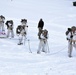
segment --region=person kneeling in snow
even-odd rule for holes
[[[40,37],[39,41],[40,39],[40,41],[37,53],[39,54],[41,50],[46,53],[47,53],[47,43],[48,35],[48,31],[45,29],[44,29],[41,34]]]
[[[18,25],[17,30],[16,28],[16,32],[19,37],[19,41],[18,45],[24,44],[22,43],[23,39],[23,36],[26,40],[27,30],[28,26],[27,25],[27,20],[25,19],[21,19],[21,25]],[[24,41],[25,41],[25,40],[24,39]]]
[[[5,24],[7,25],[7,37],[10,37],[10,33],[12,38],[14,37],[13,25],[13,20],[8,20],[8,22],[7,20]]]

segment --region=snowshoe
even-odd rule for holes
[[[43,49],[42,52],[45,52]]]
[[[73,56],[69,55],[70,58]]]
[[[37,54],[40,54],[40,51],[37,51]]]
[[[23,45],[23,43],[19,43],[18,45]]]

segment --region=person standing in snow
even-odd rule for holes
[[[72,26],[72,30],[73,38],[73,42],[74,45],[76,41],[75,42],[74,40],[76,40],[76,28],[75,26]]]
[[[39,21],[38,26],[38,35],[40,40],[40,36],[42,32],[42,30],[44,26],[44,21],[42,19],[42,17]]]
[[[76,27],[74,26],[70,27],[72,28],[68,28],[68,31],[67,29],[66,34],[68,42],[68,56],[71,57],[72,57],[72,54],[73,46],[76,50],[76,43],[75,45],[76,39]]]
[[[76,50],[76,27],[74,26],[72,26],[72,30],[73,38],[72,43],[73,41],[73,46]]]
[[[5,18],[2,14],[0,17],[0,30],[1,32],[5,32],[4,26]]]
[[[73,35],[72,34],[72,30],[73,29],[69,28],[68,29],[66,32],[66,34],[68,42],[68,56],[71,57],[72,51],[72,41]]]
[[[18,45],[24,44],[22,43],[23,39],[23,36],[26,40],[27,30],[28,26],[27,25],[27,19],[21,19],[21,25],[18,25],[17,30],[16,28],[16,32],[19,37],[19,41]]]
[[[40,38],[39,41],[40,39],[38,50],[37,52],[39,55],[41,50],[46,53],[47,53],[47,42],[48,36],[48,32],[45,28],[43,31],[42,29],[42,32],[40,36]]]
[[[14,38],[14,34],[13,27],[13,20],[7,20],[9,21],[5,21],[7,22],[5,23],[7,27],[7,38],[10,37],[11,34],[11,38]]]

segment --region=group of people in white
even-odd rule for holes
[[[39,54],[42,52],[40,51],[47,53],[47,48],[48,40],[47,42],[48,38],[48,33],[47,29],[43,29],[44,25],[44,22],[42,18],[41,18],[38,23],[38,37],[40,42],[39,43],[38,49],[37,52]],[[13,20],[9,20],[5,22],[5,18],[2,14],[0,17],[0,37],[2,33],[2,35],[5,35],[6,34],[7,39],[10,35],[11,33],[11,38],[14,38],[14,32],[13,28],[14,30],[14,25]],[[76,48],[76,27],[75,26],[71,26],[73,27],[67,29],[66,34],[68,42],[68,56],[71,57],[72,57],[72,53],[73,47]],[[21,19],[21,25],[18,25],[16,29],[16,34],[18,35],[19,39],[18,45],[22,45],[23,44],[22,41],[24,37],[26,40],[28,26],[27,23],[27,19]],[[8,26],[7,27],[7,35],[5,32],[4,25]]]
[[[66,34],[67,37],[66,37],[68,41],[68,56],[71,57],[72,57],[72,51],[74,47],[76,50],[76,27],[75,26],[71,26],[73,27],[67,29]]]
[[[47,43],[48,35],[48,31],[45,29],[43,29],[44,25],[44,22],[41,18],[38,23],[38,30],[39,30],[38,34],[39,42],[40,40],[37,52],[39,55],[41,52],[42,51],[46,53],[47,53]],[[2,33],[3,36],[4,34],[6,38],[7,36],[7,38],[11,36],[11,38],[14,38],[14,25],[13,20],[7,20],[5,23],[5,18],[2,14],[0,17],[0,38]],[[18,45],[22,45],[24,43],[22,42],[23,40],[24,37],[26,40],[28,26],[27,23],[27,19],[21,19],[21,24],[17,26],[16,31],[17,36],[18,34],[19,40]],[[7,27],[7,33],[5,33],[4,25],[8,26]]]

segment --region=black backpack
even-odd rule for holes
[[[43,33],[44,37],[47,38],[48,38],[47,35],[48,35],[48,31],[45,29],[44,28]]]
[[[16,33],[19,34],[20,34],[21,30],[21,25],[19,25],[16,29]]]
[[[73,29],[69,28],[68,29],[65,33],[66,35],[70,34],[68,33],[72,31],[72,30]]]
[[[25,29],[25,26],[19,25],[16,29],[16,33],[19,34],[20,34],[23,29]]]

